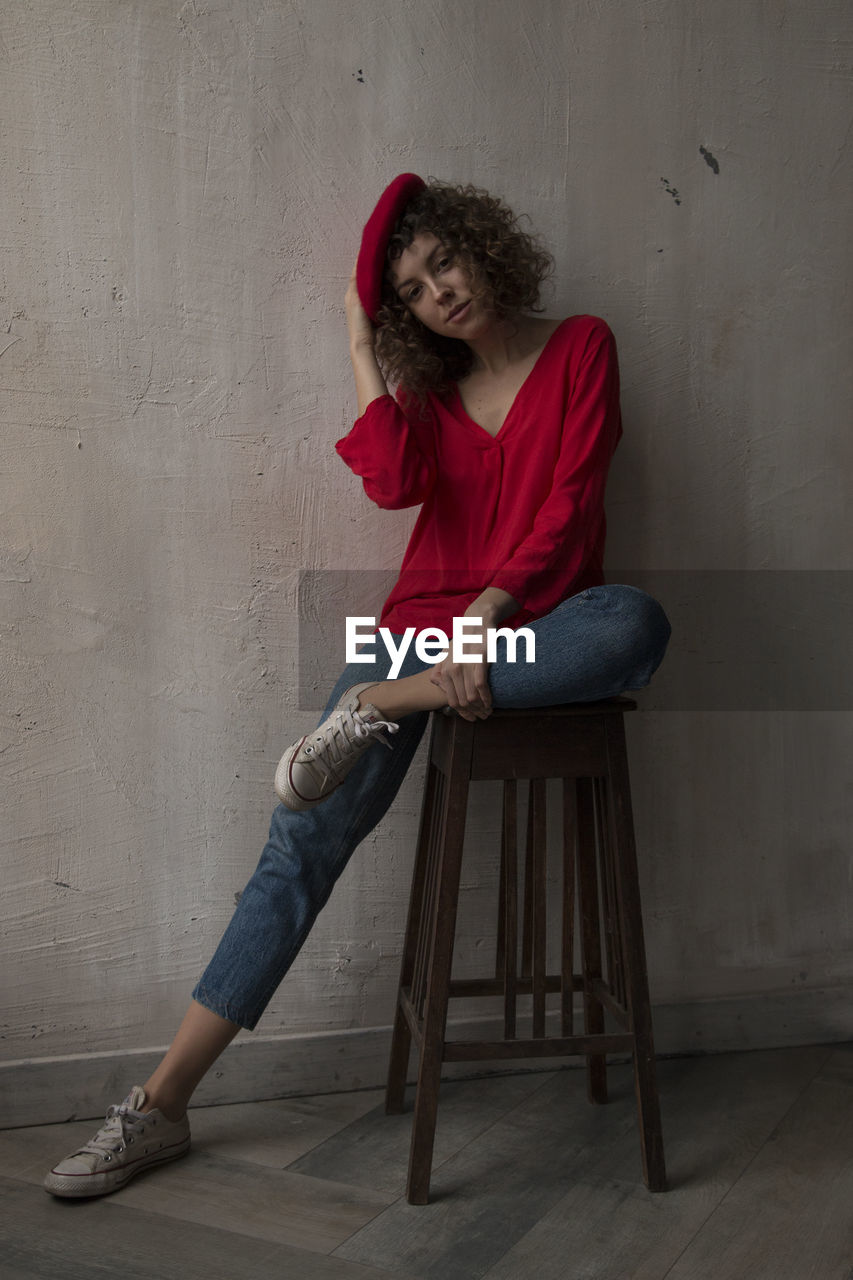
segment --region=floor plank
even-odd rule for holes
[[[623,1150],[617,1145],[601,1159],[594,1159],[568,1193],[486,1273],[489,1280],[510,1280],[535,1274],[538,1280],[571,1280],[593,1277],[609,1280],[663,1280],[705,1223],[713,1223],[715,1211],[828,1059],[829,1050],[822,1048],[719,1056],[663,1062],[658,1065],[670,1190],[662,1194],[649,1194],[638,1176],[637,1132],[626,1133]],[[752,1270],[740,1271],[737,1280],[752,1280]],[[706,1280],[716,1271],[696,1272]]]
[[[334,1177],[337,1181],[366,1186],[394,1197],[404,1194],[411,1138],[413,1090],[408,1091],[408,1110],[402,1115],[387,1116],[382,1104],[291,1165],[290,1170],[319,1178]],[[437,1168],[457,1152],[476,1139],[507,1112],[540,1088],[554,1072],[490,1077],[476,1080],[446,1082],[442,1086],[433,1167]],[[583,1087],[581,1073],[575,1073],[578,1084]]]
[[[231,1231],[328,1254],[377,1215],[390,1203],[386,1194],[325,1179],[321,1181],[285,1171],[267,1169],[199,1151],[188,1156],[181,1171],[176,1164],[164,1169],[156,1176],[136,1178],[121,1195],[126,1203],[168,1216],[204,1225],[218,1225]]]
[[[37,1186],[0,1177],[0,1272],[5,1280],[116,1280],[206,1280],[270,1280],[271,1276],[286,1275],[308,1280],[402,1280],[405,1274],[378,1270],[280,1244],[275,1245],[216,1227],[172,1219],[134,1207],[116,1197],[75,1202],[54,1199]]]
[[[756,1156],[711,1219],[703,1227],[670,1272],[666,1280],[699,1280],[711,1274],[718,1280],[842,1280],[850,1280],[853,1268],[853,1049],[837,1049]]]
[[[367,1114],[373,1114],[383,1101],[384,1090],[375,1089],[356,1092],[260,1103],[244,1103],[194,1109],[190,1113],[193,1147],[273,1168],[285,1168]]]

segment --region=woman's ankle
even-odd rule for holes
[[[376,683],[359,693],[358,704],[361,709],[367,703],[372,703],[384,718],[395,722],[407,715],[417,712],[436,710],[446,705],[446,699],[441,690],[430,682],[428,670],[413,676]]]
[[[145,1090],[145,1102],[142,1108],[143,1114],[158,1109],[166,1119],[173,1123],[183,1118],[186,1112],[189,1099],[178,1095],[159,1091],[146,1085]]]
[[[170,1048],[143,1087],[146,1094],[145,1110],[159,1109],[170,1121],[182,1118],[197,1086],[219,1056],[241,1028],[192,999]]]

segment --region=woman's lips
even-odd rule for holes
[[[454,323],[463,318],[470,306],[470,299],[466,303],[456,309],[449,314],[448,319],[448,323]]]

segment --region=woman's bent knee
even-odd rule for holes
[[[645,687],[663,660],[671,634],[671,624],[661,604],[653,597],[641,589],[625,584],[611,584],[603,590],[619,593],[620,611],[625,619],[631,617],[632,649],[635,659],[635,668],[627,688],[636,689]]]

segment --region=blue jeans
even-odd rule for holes
[[[341,786],[316,808],[296,813],[280,805],[274,810],[267,844],[214,955],[194,991],[193,999],[222,1017],[252,1030],[300,949],[354,850],[384,816],[400,787],[428,721],[428,712],[403,717],[391,751],[379,745],[367,751]],[[641,590],[627,585],[604,585],[588,589],[562,602],[553,612],[529,624],[536,637],[536,663],[526,664],[521,643],[514,663],[507,662],[505,642],[499,641],[496,660],[488,669],[494,707],[503,708],[594,701],[646,686],[664,656],[671,629],[661,605]],[[385,679],[391,663],[383,645],[375,646],[376,664],[349,664],[332,690],[322,719],[351,685]],[[428,665],[417,658],[411,645],[399,676],[413,675]]]

